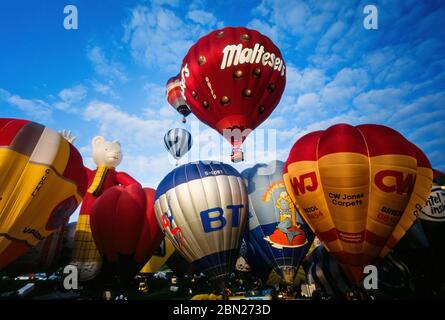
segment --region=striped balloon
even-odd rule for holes
[[[185,118],[191,113],[190,107],[187,104],[181,92],[179,75],[172,77],[167,81],[166,88],[166,98],[170,105],[177,110],[177,112],[183,115],[183,123],[187,122]]]
[[[0,118],[0,270],[4,267],[63,225],[78,206],[86,190],[87,180],[81,156],[75,147],[67,141],[58,133],[40,124],[24,120]]]
[[[193,141],[190,132],[184,129],[180,128],[176,128],[168,130],[164,137],[164,143],[166,148],[173,157],[178,160],[183,156],[191,149]]]
[[[197,270],[205,272],[212,279],[220,278],[232,272],[239,252],[240,240],[246,223],[248,200],[245,186],[241,175],[232,167],[223,163],[197,162],[183,165],[175,169],[164,178],[157,189],[155,199],[155,210],[158,222],[165,234],[177,249]]]
[[[395,130],[381,125],[360,125],[355,127],[347,124],[337,124],[323,131],[312,132],[299,139],[290,151],[284,170],[284,179],[287,190],[294,201],[299,207],[299,211],[319,238],[341,265],[346,274],[352,282],[359,283],[363,276],[363,267],[386,256],[411,226],[422,208],[425,204],[431,189],[433,173],[428,159],[421,150]]]

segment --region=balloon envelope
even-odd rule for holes
[[[248,134],[265,120],[272,112],[279,102],[285,86],[286,78],[285,64],[279,50],[271,40],[257,31],[241,27],[229,27],[216,30],[201,38],[190,48],[183,60],[180,76],[182,93],[192,112],[200,120],[220,133],[232,144],[235,149],[239,148]],[[237,162],[241,159],[231,159]]]
[[[168,130],[164,137],[164,143],[166,148],[173,157],[178,160],[183,156],[191,149],[193,141],[190,132],[184,129],[180,128],[176,128]]]
[[[284,178],[287,190],[299,208],[300,212],[319,238],[342,266],[345,272],[353,283],[359,283],[363,275],[364,265],[373,264],[379,257],[383,258],[397,243],[414,222],[420,210],[424,205],[431,188],[432,172],[428,159],[418,148],[393,129],[378,125],[360,125],[355,127],[347,124],[338,124],[325,130],[307,134],[297,141],[291,150],[284,171]]]
[[[8,266],[5,270],[14,274],[21,273],[29,273],[50,272],[56,269],[60,260],[63,244],[63,238],[65,231],[65,227],[68,225],[63,225],[43,240],[39,242],[36,246],[31,248],[25,253]]]
[[[133,276],[147,262],[154,252],[159,246],[162,240],[162,233],[157,224],[154,212],[153,201],[155,193],[155,189],[143,188],[139,184],[134,184],[126,187],[122,186],[116,186],[109,189],[102,194],[94,204],[91,216],[91,230],[98,250],[110,267],[121,276]]]
[[[183,122],[185,122],[185,117],[187,117],[191,112],[190,108],[187,104],[181,92],[179,75],[170,78],[167,82],[166,87],[166,98],[169,103],[176,111],[184,116]]]
[[[353,292],[356,289],[345,274],[342,269],[338,264],[335,258],[327,251],[325,247],[320,245],[316,247],[308,258],[309,267],[308,272],[309,278],[313,280],[318,290],[320,290],[325,294],[333,298],[342,299],[346,298],[348,294]],[[378,275],[378,280],[377,291],[366,291],[368,292],[386,297],[399,298],[412,296],[414,292],[414,288],[410,271],[403,261],[394,254],[389,254],[377,265]]]
[[[0,270],[63,225],[75,210],[81,201],[86,189],[87,178],[83,165],[82,157],[75,147],[63,138],[60,134],[45,126],[37,123],[25,120],[0,118]]]
[[[183,165],[175,169],[164,178],[158,187],[155,199],[155,209],[158,222],[165,234],[177,249],[198,271],[202,271],[214,279],[227,275],[232,271],[239,252],[240,240],[246,222],[248,201],[245,186],[241,176],[236,170],[227,164],[221,163],[196,162]]]
[[[257,259],[262,259],[288,284],[292,284],[302,260],[308,251],[313,240],[313,233],[301,218],[292,200],[286,190],[283,179],[284,162],[275,161],[268,164],[258,164],[242,172],[246,183],[249,200],[249,215],[248,222],[249,234],[246,239],[255,250]],[[252,268],[255,268],[255,263],[251,262]]]

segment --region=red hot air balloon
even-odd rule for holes
[[[183,115],[183,119],[182,122],[184,123],[186,122],[186,118],[190,113],[191,111],[184,98],[181,92],[180,83],[180,79],[179,75],[172,77],[167,81],[166,86],[166,98],[170,105],[179,113]]]
[[[137,273],[140,269],[149,259],[161,243],[163,235],[157,223],[154,211],[154,200],[155,190],[150,188],[143,188],[135,184],[126,187],[122,186],[116,186],[111,188],[98,198],[93,207],[93,211],[91,215],[91,228],[94,240],[100,253],[105,259],[105,268],[117,274],[122,278],[128,278]]]
[[[380,258],[384,258],[411,226],[425,204],[431,189],[433,173],[429,162],[424,153],[395,130],[381,125],[360,125],[355,127],[347,124],[337,124],[325,130],[309,133],[298,140],[291,150],[284,169],[284,179],[287,191],[298,207],[300,212],[322,242],[342,266],[347,276],[354,284],[358,284],[363,276],[364,266],[375,263]]]
[[[247,135],[267,118],[278,104],[284,89],[286,80],[286,68],[280,51],[270,39],[256,31],[241,27],[228,27],[210,33],[202,38],[190,48],[183,61],[180,75],[182,93],[193,114],[203,122],[216,130],[226,138],[233,146],[232,161],[237,162],[243,160],[243,155],[240,147]]]

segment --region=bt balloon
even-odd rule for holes
[[[268,164],[258,164],[242,172],[247,188],[249,200],[249,215],[248,222],[249,234],[246,239],[255,249],[258,259],[263,259],[288,285],[292,284],[302,260],[308,251],[313,240],[313,235],[311,231],[302,220],[298,213],[292,200],[286,191],[283,179],[284,162],[275,161]],[[252,262],[254,269],[256,265]]]
[[[167,237],[181,254],[199,271],[203,271],[212,279],[222,278],[233,270],[239,252],[240,242],[246,221],[248,201],[245,186],[241,175],[232,167],[223,163],[196,162],[183,165],[175,169],[164,178],[157,189],[155,200],[155,209],[158,222]]]
[[[178,161],[183,156],[191,149],[193,141],[190,132],[184,129],[180,128],[174,128],[176,129],[171,129],[165,134],[164,139],[164,143],[166,148],[173,157]]]
[[[91,228],[94,240],[100,253],[105,259],[105,268],[119,276],[123,279],[128,279],[136,274],[150,258],[161,243],[163,236],[161,231],[157,223],[154,211],[154,200],[155,190],[150,188],[143,188],[137,184],[133,184],[126,187],[122,186],[114,186],[103,193],[95,202],[91,216]]]
[[[285,166],[284,177],[286,187],[291,197],[299,207],[300,212],[319,238],[342,266],[349,279],[356,285],[361,281],[364,266],[375,263],[379,258],[383,258],[397,243],[413,223],[426,201],[432,185],[432,170],[428,160],[422,151],[396,131],[382,125],[360,125],[355,127],[347,124],[337,124],[324,131],[318,131],[305,135],[297,141],[291,150]]]
[[[181,92],[179,75],[169,78],[166,85],[166,96],[167,100],[172,107],[179,113],[183,115],[183,118],[182,122],[184,123],[186,122],[186,118],[191,112],[191,111],[184,98]]]
[[[58,133],[40,124],[25,120],[0,118],[0,270],[63,225],[78,206],[86,190],[87,178],[83,168],[82,158],[77,149],[68,142]]]
[[[286,67],[280,51],[270,39],[256,31],[241,27],[229,27],[214,31],[200,39],[189,50],[183,61],[180,76],[182,94],[193,113],[200,120],[216,130],[226,138],[233,146],[232,161],[237,162],[243,160],[241,146],[247,135],[267,118],[278,104],[284,89],[286,80]]]

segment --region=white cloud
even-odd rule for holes
[[[153,67],[157,69],[161,68],[170,72],[178,72],[183,58],[189,49],[200,37],[205,35],[217,26],[222,25],[216,19],[212,13],[201,10],[192,10],[187,14],[188,20],[180,18],[175,11],[173,11],[166,7],[151,4],[150,6],[138,6],[131,11],[131,16],[128,22],[124,25],[125,29],[125,34],[122,40],[129,44],[133,58],[138,61],[149,67]]]
[[[99,133],[109,139],[117,139],[125,145],[143,150],[151,149],[153,147],[161,146],[162,137],[167,129],[173,125],[174,121],[166,119],[146,119],[133,115],[129,114],[116,105],[96,100],[89,103],[84,111],[84,118],[88,121],[92,121],[96,122],[99,128]]]
[[[118,168],[119,171],[124,171],[128,173],[137,180],[145,187],[150,187],[156,189],[163,177],[176,167],[169,160],[167,151],[154,155],[138,154],[134,151],[130,151],[123,149],[123,160],[121,164]]]
[[[0,99],[12,106],[17,108],[23,112],[33,120],[47,121],[51,121],[52,113],[52,109],[50,105],[46,102],[42,100],[38,99],[32,99],[22,98],[21,96],[13,94],[8,91],[4,89],[0,88]]]
[[[322,100],[325,107],[334,107],[340,110],[345,109],[354,97],[357,94],[362,91],[369,81],[367,73],[364,69],[360,69],[344,68],[337,73],[334,79],[325,86],[321,91]]]
[[[211,26],[215,26],[218,22],[217,19],[213,13],[202,10],[192,10],[187,13],[187,17],[194,22],[203,25]]]
[[[248,23],[247,26],[248,28],[256,30],[270,38],[275,44],[279,46],[281,37],[281,35],[278,27],[269,23],[263,21],[259,19],[254,19]]]
[[[305,93],[320,90],[325,84],[328,80],[328,78],[325,74],[324,70],[310,67],[306,68],[301,71],[293,66],[288,64],[287,68],[286,79],[286,91],[293,93],[297,92],[301,93]]]
[[[85,99],[87,94],[87,88],[82,85],[78,85],[73,87],[64,89],[59,92],[58,96],[61,100],[56,102],[52,105],[56,108],[68,112],[77,112],[78,110],[76,107],[76,105]]]
[[[98,80],[92,80],[91,83],[92,86],[94,91],[103,95],[108,96],[112,98],[116,98],[119,96],[118,95],[113,87],[113,85],[111,81],[105,82],[107,83],[96,81]]]
[[[88,57],[93,64],[94,69],[97,74],[107,79],[112,80],[116,80],[121,82],[125,82],[128,80],[125,74],[121,65],[115,62],[108,59],[101,48],[97,46],[90,47],[87,52]]]
[[[340,21],[336,21],[335,23],[330,26],[328,30],[324,34],[319,41],[317,47],[317,51],[320,52],[327,52],[334,41],[341,37],[342,33],[344,30],[346,26],[344,22]]]
[[[314,109],[318,109],[320,106],[320,97],[315,93],[307,93],[300,96],[299,97],[297,102],[297,106],[300,108],[304,109],[306,108],[311,109],[312,113]]]
[[[66,88],[59,92],[59,97],[64,101],[70,103],[76,103],[82,100],[86,97],[87,90],[85,86],[81,85],[78,85],[71,88]]]

